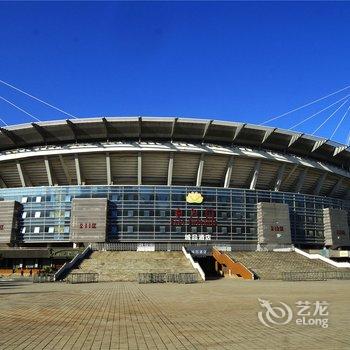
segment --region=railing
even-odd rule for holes
[[[350,278],[350,271],[319,271],[311,272],[313,271],[307,272],[296,272],[292,271],[294,272],[282,272],[282,279],[285,281],[310,281],[333,280],[349,280]]]
[[[117,243],[91,243],[91,247],[93,251],[135,251],[139,250],[140,246],[146,247],[148,243],[136,243],[121,242]],[[155,251],[181,251],[183,244],[179,243],[149,243],[150,246],[154,246]]]
[[[81,283],[94,283],[98,282],[98,277],[99,277],[98,273],[72,273],[68,275],[66,281],[68,283],[74,284]]]
[[[78,253],[71,261],[64,264],[54,275],[55,281],[62,280],[69,272],[74,267],[84,259],[87,255],[91,253],[91,245],[89,245],[82,253]]]
[[[33,277],[33,283],[41,283],[54,282],[55,280],[54,274],[48,274],[38,273],[40,274],[35,274]]]
[[[241,277],[246,280],[254,280],[254,274],[247,268],[242,264],[233,260],[227,255],[223,253],[222,253],[216,249],[213,249],[213,254],[212,254],[214,258],[220,265],[224,265],[225,266],[224,275],[229,275],[230,276],[235,275],[239,277]]]
[[[189,253],[187,251],[185,247],[182,247],[182,251],[187,259],[188,259],[195,270],[197,270],[201,277],[204,282],[205,280],[205,274],[203,270],[199,264],[200,263],[195,262],[193,259],[192,255]]]
[[[339,268],[350,268],[350,263],[346,262],[337,262],[330,259],[319,254],[310,254],[300,249],[296,248],[295,247],[294,251],[299,254],[304,256],[312,260],[320,260],[333,266]]]
[[[146,246],[148,243],[150,246],[154,246],[155,251],[182,251],[182,246],[189,247],[205,246],[214,248],[216,247],[221,251],[272,251],[276,249],[294,249],[293,245],[285,245],[275,244],[265,245],[261,246],[256,243],[237,244],[233,243],[225,243],[215,242],[205,241],[207,242],[199,241],[191,241],[193,242],[179,243],[140,242],[136,243],[132,242],[99,243],[92,243],[90,248],[94,251],[137,251],[139,246],[142,245]]]
[[[138,276],[138,283],[142,284],[147,283],[184,283],[182,284],[194,283],[198,282],[198,275],[194,273],[139,273]]]

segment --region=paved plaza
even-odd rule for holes
[[[343,349],[350,349],[350,305],[349,301],[350,281],[301,282],[237,281],[226,279],[190,285],[170,284],[104,283],[71,285],[63,283],[36,284],[19,282],[0,282],[0,349],[183,349]],[[329,328],[323,328],[319,325],[297,325],[295,320],[298,310],[296,304],[299,300],[313,303],[326,300],[329,304],[328,309],[323,308],[315,317],[328,318]],[[293,310],[293,319],[286,324],[275,324],[269,323],[266,313],[262,313],[266,326],[258,320],[258,313],[264,310],[259,303],[258,298],[271,301],[274,306],[281,307],[280,300]]]

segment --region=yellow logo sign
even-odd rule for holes
[[[188,203],[197,204],[201,204],[203,201],[203,197],[200,193],[196,192],[191,192],[187,194],[186,198],[186,202]]]

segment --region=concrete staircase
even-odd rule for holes
[[[268,280],[282,280],[282,272],[306,272],[329,271],[336,271],[336,268],[320,260],[311,260],[295,252],[251,252],[236,252],[226,253],[234,260],[241,263],[254,273],[258,278]]]
[[[197,273],[182,252],[147,252],[125,251],[97,251],[92,253],[90,257],[84,260],[78,268],[71,271],[73,273],[81,273],[94,272],[99,274],[99,281],[137,281],[139,273]]]

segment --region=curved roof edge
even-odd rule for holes
[[[118,117],[99,117],[72,119],[55,120],[14,125],[0,128],[0,152],[16,148],[24,148],[50,144],[99,141],[104,140],[169,140],[224,144],[235,144],[267,149],[304,156],[331,163],[349,170],[350,164],[350,147],[346,145],[315,136],[289,130],[246,123],[225,121],[210,119],[182,118],[178,117],[125,116]]]

